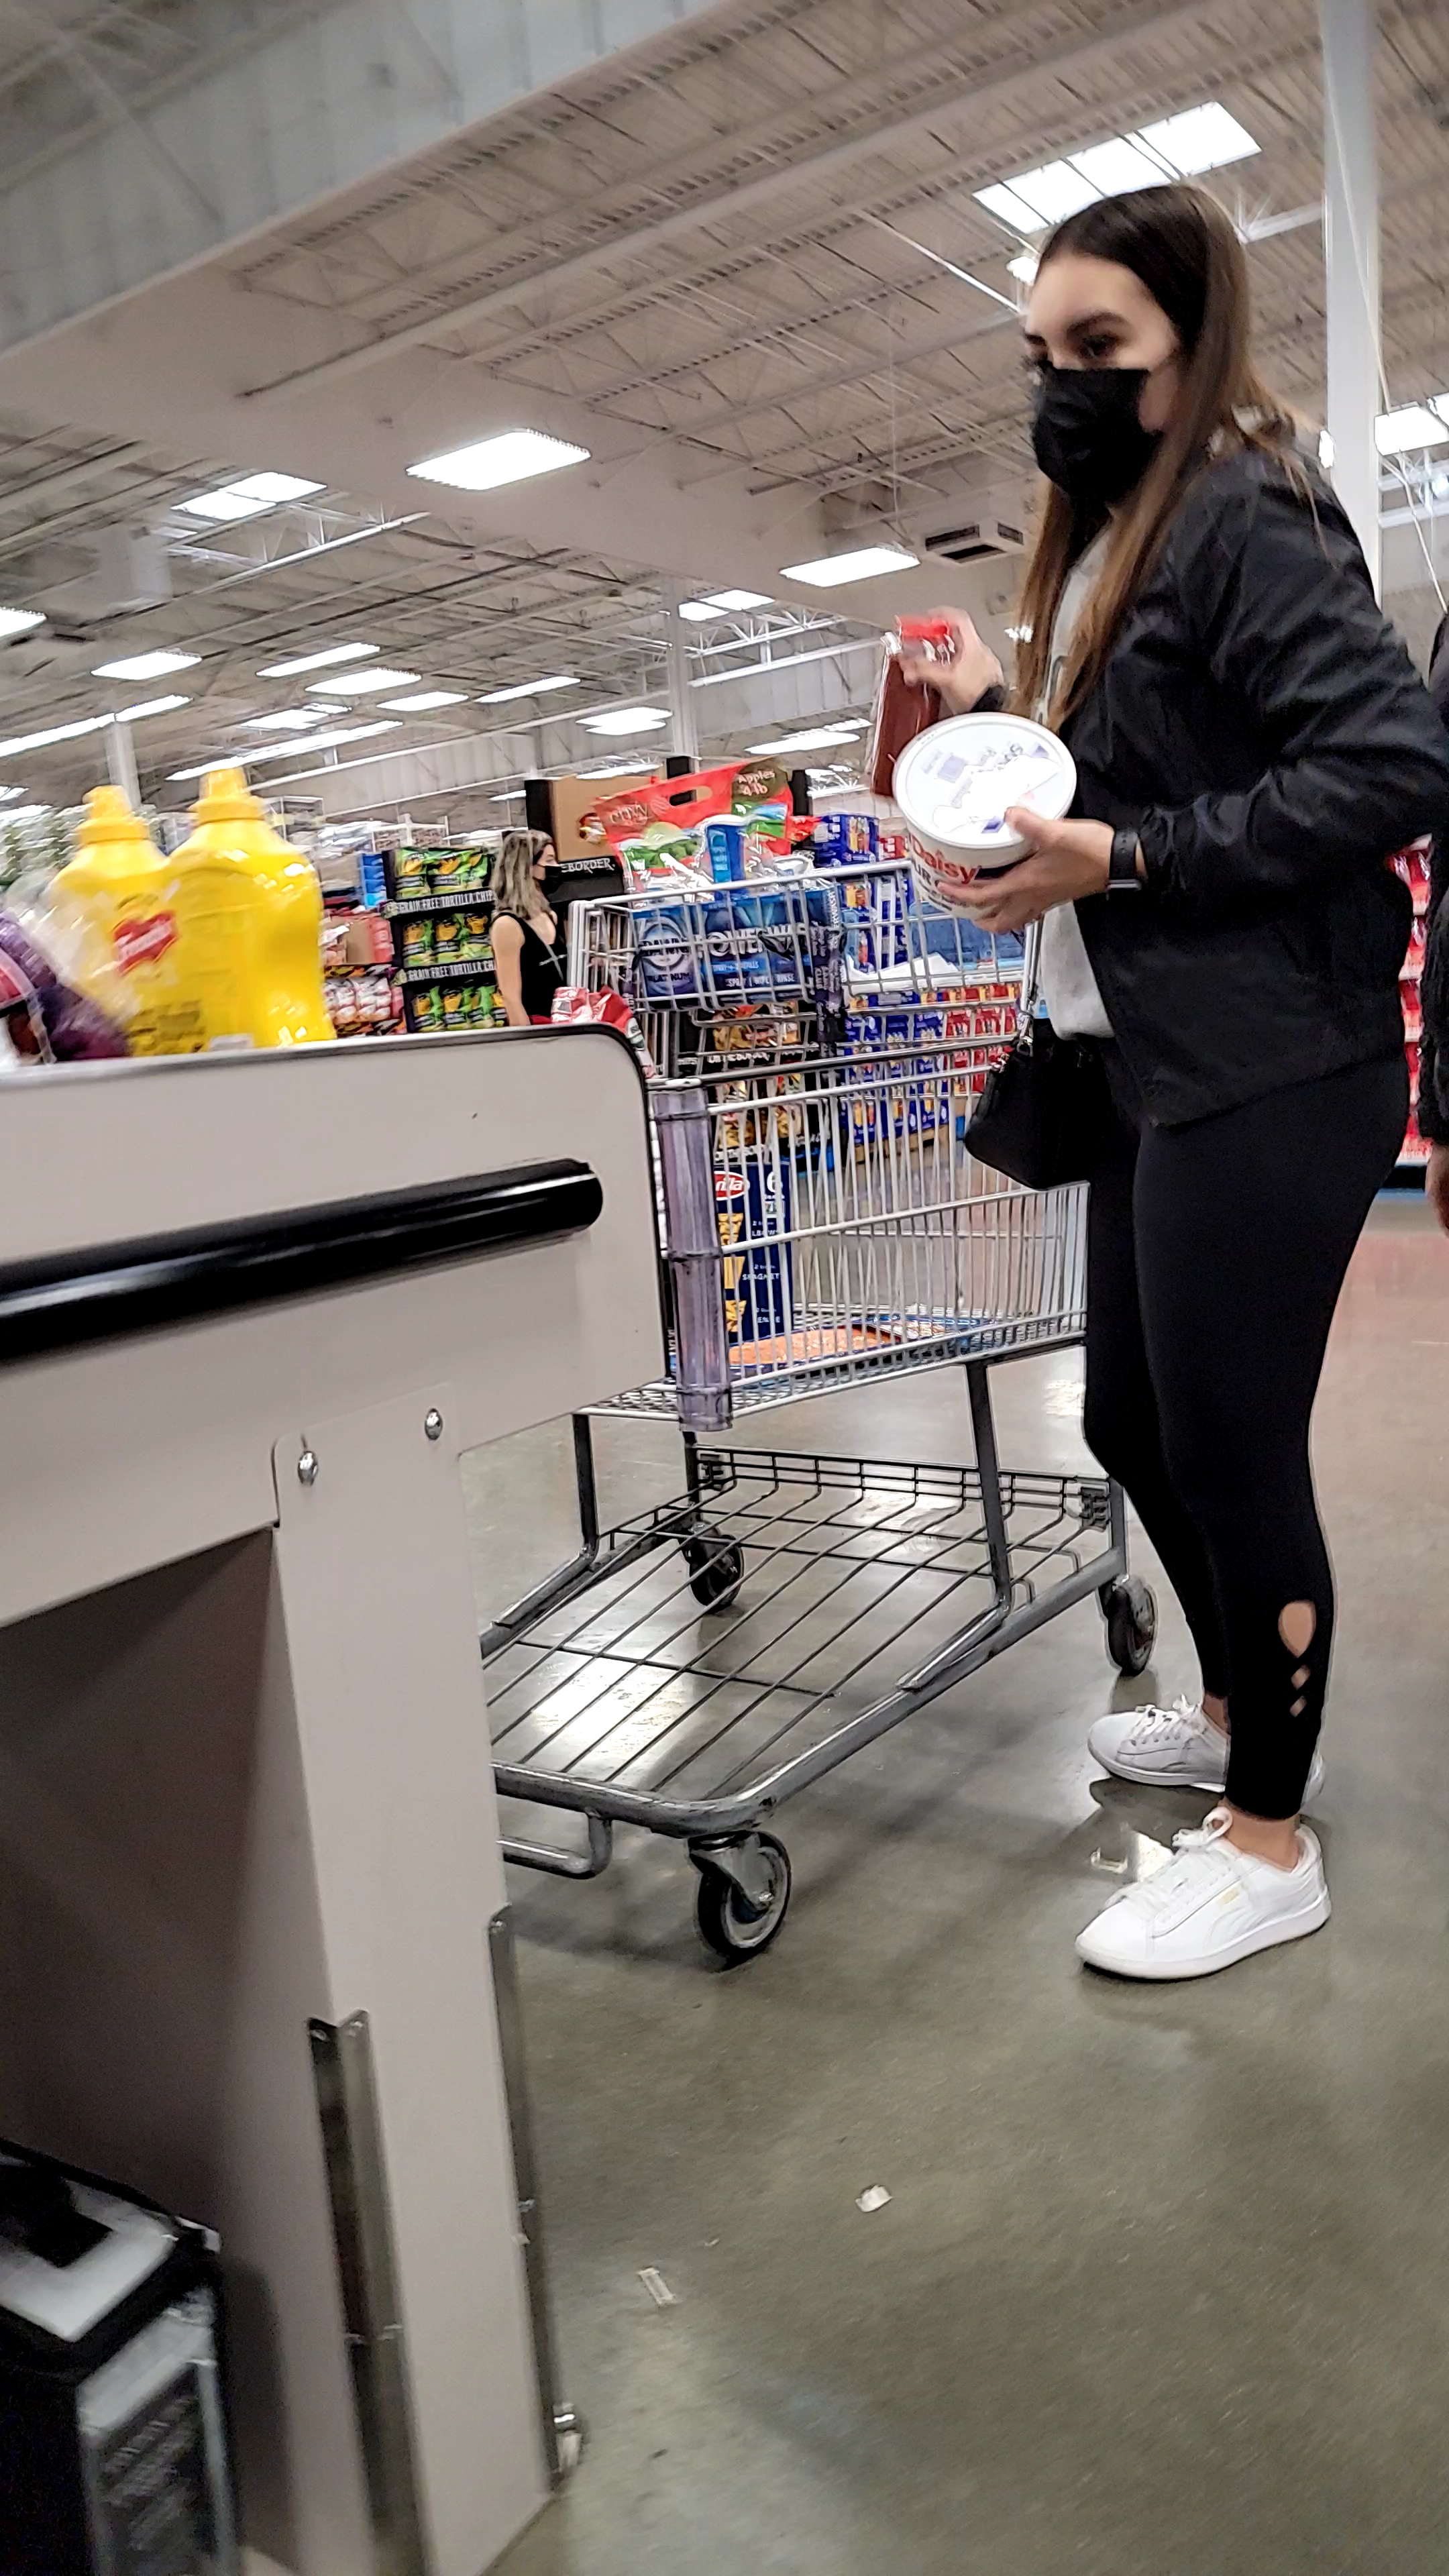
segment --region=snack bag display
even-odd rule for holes
[[[408,901],[431,895],[433,890],[433,853],[406,849],[396,852],[393,870],[397,901]]]

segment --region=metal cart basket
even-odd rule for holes
[[[1143,1669],[1156,1631],[1151,1591],[1128,1573],[1123,1497],[1106,1478],[1002,1468],[997,1455],[989,1373],[997,1362],[1078,1340],[1084,1321],[1084,1192],[1025,1193],[976,1163],[964,1146],[972,1099],[1017,1021],[1011,968],[950,917],[921,915],[901,892],[902,869],[870,866],[776,892],[769,977],[745,978],[740,948],[760,927],[733,893],[735,951],[691,921],[647,981],[639,960],[662,907],[635,898],[575,908],[574,978],[629,991],[669,1072],[651,1083],[659,1224],[671,1323],[670,1377],[601,1409],[675,1419],[683,1438],[683,1491],[613,1527],[600,1526],[589,1419],[573,1421],[582,1545],[575,1557],[498,1619],[483,1635],[499,1793],[582,1817],[586,1851],[509,1841],[509,1858],[572,1878],[606,1868],[617,1822],[684,1840],[698,1872],[697,1923],[708,1944],[729,1961],[757,1954],[776,1936],[790,1899],[790,1860],[765,1823],[783,1802],[1078,1600],[1099,1596],[1110,1654],[1125,1673]],[[742,1416],[879,1375],[962,1366],[975,1456],[963,1466],[813,1454],[720,1439]]]

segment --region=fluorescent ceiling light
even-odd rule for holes
[[[314,752],[401,728],[396,719],[390,719],[310,733],[289,741],[248,747],[241,756],[249,763],[287,757],[303,752]]]
[[[176,505],[184,513],[220,524],[253,517],[280,505],[319,493],[326,487],[320,482],[274,473],[261,473],[241,478]]]
[[[248,499],[258,499],[271,507],[313,496],[327,488],[322,482],[268,471],[236,480],[229,488]]]
[[[417,672],[385,665],[374,665],[345,676],[326,678],[313,683],[316,695],[334,695],[347,698],[409,687],[422,678]]]
[[[637,757],[631,760],[618,761],[592,766],[578,770],[575,774],[581,778],[592,780],[631,776],[652,775],[657,766],[657,761],[651,761],[646,757]]]
[[[197,664],[201,657],[194,653],[177,650],[154,650],[93,667],[92,676],[129,680],[143,680],[162,676]]]
[[[1012,189],[1002,184],[997,184],[975,192],[976,200],[1011,228],[1019,232],[1029,233],[1043,229],[1041,219],[1025,200],[1015,195]]]
[[[44,613],[7,607],[0,607],[0,639],[29,631],[39,624],[45,622]]]
[[[1007,264],[1009,273],[1029,287],[1034,283],[1039,265],[1037,253],[1026,251],[1009,260]]]
[[[695,676],[688,683],[692,689],[710,688],[747,677],[770,674],[806,663],[824,660],[838,660],[862,652],[879,653],[878,639],[870,638],[859,641],[812,648],[797,654],[779,654],[753,662]]]
[[[258,499],[248,499],[229,488],[199,495],[176,505],[179,512],[217,524],[231,524],[262,514],[272,505]]]
[[[1106,197],[1162,182],[1163,164],[1127,137],[1121,135],[1069,157],[1071,165],[1099,195]]]
[[[108,726],[113,720],[110,714],[72,721],[64,724],[0,742],[0,758],[12,756],[33,748],[41,748],[55,743],[79,738]]]
[[[899,572],[915,567],[920,559],[914,554],[894,545],[875,545],[782,567],[783,577],[820,587],[831,587]]]
[[[444,690],[427,690],[382,701],[384,707],[412,712],[419,712],[464,702],[467,692]]]
[[[588,460],[590,450],[532,430],[516,430],[492,436],[418,462],[407,469],[411,476],[474,491],[490,490]]]
[[[183,782],[206,776],[219,767],[252,765],[259,761],[288,757],[305,751],[312,752],[399,729],[396,719],[351,727],[339,727],[325,733],[311,733],[285,743],[243,747],[214,755],[205,762],[168,774],[171,782]]]
[[[814,727],[748,746],[751,756],[805,752],[851,741],[865,730],[865,719],[860,719]]]
[[[312,670],[353,661],[376,654],[381,649],[377,645],[363,642],[350,642],[327,647],[262,668],[258,675],[264,678],[281,678]]]
[[[37,819],[47,815],[53,810],[49,804],[34,802],[14,807],[0,819],[0,823],[6,825],[15,824]]]
[[[1067,161],[1057,160],[1023,173],[1011,180],[1012,193],[1024,200],[1036,216],[1038,224],[1056,224],[1099,198],[1103,192]]]
[[[1449,422],[1437,415],[1437,411],[1422,403],[1394,409],[1378,416],[1375,423],[1376,442],[1380,455],[1394,455],[1429,447],[1449,441]]]
[[[507,791],[494,796],[489,799],[491,803],[504,805],[523,800],[523,790],[518,791]]]
[[[512,684],[482,694],[479,702],[487,704],[503,703],[578,686],[580,682],[574,675],[551,675],[528,683]]]
[[[259,729],[283,730],[335,719],[336,709],[303,705],[242,719],[247,725]]]
[[[589,730],[606,735],[622,735],[655,729],[670,724],[669,711],[641,705],[612,710],[582,717],[576,720]]]
[[[171,696],[122,709],[68,722],[64,724],[0,742],[0,758],[7,758],[31,749],[80,738],[108,727],[119,721],[132,722],[182,707],[190,703],[187,698]]]
[[[1139,130],[1132,139],[1148,146],[1177,176],[1190,177],[1259,153],[1260,147],[1243,126],[1218,102],[1210,101]]]
[[[679,602],[678,615],[691,622],[705,623],[722,615],[740,613],[774,604],[770,596],[742,589],[730,589]]]
[[[975,199],[1013,231],[1031,235],[1096,200],[1169,178],[1193,176],[1258,153],[1260,147],[1243,126],[1218,102],[1210,101],[1125,135],[1119,135],[976,192]]]
[[[0,786],[0,802],[10,802],[21,799],[25,796],[26,792],[22,786],[17,785]]]

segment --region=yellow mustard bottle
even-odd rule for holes
[[[132,811],[119,787],[107,785],[90,790],[76,835],[76,854],[51,882],[50,901],[68,949],[64,971],[124,1031],[132,1055],[194,1051],[206,1043],[198,1002],[184,990],[171,866],[156,849],[141,818]]]
[[[324,998],[320,941],[323,908],[319,881],[309,861],[280,837],[238,767],[209,771],[194,814],[196,828],[170,862],[181,974],[198,1001],[206,1045],[288,1046],[330,1039],[333,1033]]]

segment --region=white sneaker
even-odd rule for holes
[[[1173,1980],[1208,1975],[1264,1948],[1296,1939],[1321,1928],[1331,1910],[1319,1843],[1310,1828],[1299,1828],[1300,1860],[1291,1871],[1282,1870],[1225,1842],[1231,1812],[1225,1806],[1211,1811],[1202,1828],[1175,1836],[1176,1857],[1152,1877],[1119,1891],[1076,1939],[1077,1955],[1097,1969],[1136,1979]]]
[[[1088,1746],[1095,1759],[1113,1775],[1131,1782],[1222,1792],[1225,1787],[1229,1739],[1206,1716],[1201,1706],[1181,1696],[1171,1710],[1150,1705],[1134,1712],[1110,1714],[1098,1720],[1089,1731]],[[1321,1791],[1325,1775],[1321,1754],[1315,1749],[1304,1795],[1304,1806],[1310,1805]]]

